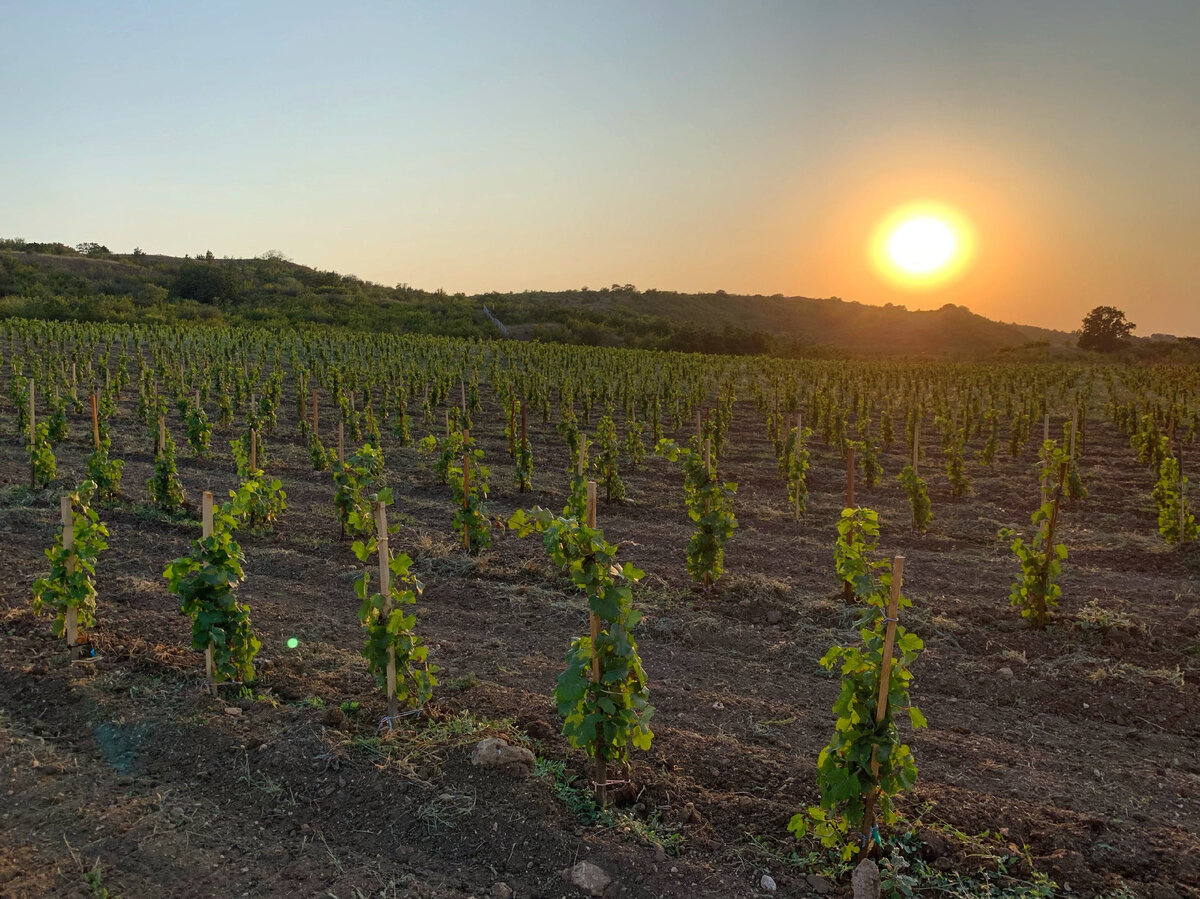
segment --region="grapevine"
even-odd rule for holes
[[[97,557],[107,546],[108,531],[90,504],[95,491],[95,484],[85,480],[70,496],[72,512],[74,546],[66,549],[61,533],[55,545],[44,551],[50,560],[50,574],[35,581],[33,591],[33,610],[39,614],[45,608],[54,614],[51,630],[53,635],[60,636],[64,633],[68,609],[76,609],[78,626],[85,628],[95,625],[96,596],[95,579]]]
[[[237,601],[235,590],[244,578],[243,567],[244,557],[234,537],[236,519],[231,504],[225,504],[214,510],[212,535],[193,541],[191,555],[175,559],[163,570],[171,591],[180,598],[182,611],[192,618],[192,648],[201,652],[212,646],[214,676],[216,681],[252,681],[254,677],[253,660],[261,645],[253,634],[248,607]]]

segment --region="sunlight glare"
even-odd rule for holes
[[[880,273],[900,286],[917,289],[942,285],[960,274],[970,259],[973,246],[970,231],[960,215],[952,210],[932,204],[914,204],[892,212],[877,228],[872,243],[872,257]]]

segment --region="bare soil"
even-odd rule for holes
[[[502,882],[519,897],[581,896],[559,872],[586,858],[610,872],[625,896],[755,896],[769,871],[781,896],[848,895],[848,884],[785,832],[791,814],[816,801],[814,762],[830,733],[837,680],[817,664],[830,645],[855,639],[853,611],[844,607],[831,570],[834,525],[843,501],[843,462],[825,446],[815,445],[808,514],[793,522],[762,423],[750,403],[739,403],[721,474],[738,483],[738,530],[728,548],[726,574],[712,593],[693,588],[682,565],[690,531],[677,467],[654,458],[625,473],[629,502],[601,506],[600,523],[623,556],[648,572],[635,600],[647,615],[638,637],[657,712],[653,750],[635,754],[633,785],[611,824],[591,822],[564,778],[545,774],[518,781],[469,764],[471,748],[486,735],[504,735],[584,780],[583,759],[566,746],[550,696],[570,640],[586,630],[586,607],[546,558],[539,541],[500,534],[479,558],[466,557],[450,527],[451,498],[430,472],[429,458],[384,439],[400,534],[391,544],[413,556],[426,588],[416,610],[442,681],[425,715],[382,741],[375,733],[385,702],[364,665],[352,583],[359,564],[338,537],[330,475],[312,472],[284,402],[267,469],[283,479],[290,507],[273,532],[240,535],[248,575],[240,591],[263,643],[255,700],[202,693],[202,661],[161,571],[199,533],[195,522],[170,520],[144,507],[151,459],[124,397],[113,454],[128,460],[124,488],[133,501],[102,509],[112,546],[100,559],[96,660],[73,661],[28,604],[58,530],[58,495],[84,472],[86,425],[73,415],[71,441],[58,448],[60,481],[48,491],[28,492],[26,455],[9,409],[0,415],[0,895],[15,897],[104,895],[84,874],[119,896],[487,896]],[[1007,604],[1016,561],[995,532],[1003,525],[1026,526],[1037,496],[1032,445],[1015,461],[1003,452],[992,472],[970,465],[974,496],[952,499],[932,442],[923,472],[930,480],[935,521],[925,538],[909,533],[907,500],[894,478],[906,460],[899,445],[884,455],[884,484],[857,494],[884,519],[881,552],[905,555],[906,625],[926,640],[912,693],[931,726],[910,736],[921,777],[902,805],[914,849],[942,876],[978,883],[1045,872],[1064,896],[1200,897],[1200,557],[1194,547],[1171,551],[1157,538],[1150,477],[1115,429],[1093,420],[1082,473],[1091,496],[1063,510],[1062,537],[1069,548],[1062,605],[1050,629],[1037,633]],[[566,452],[550,425],[531,419],[536,491],[516,494],[499,409],[491,402],[474,425],[492,470],[492,513],[504,519],[520,505],[563,505]],[[176,430],[181,478],[193,504],[205,488],[223,495],[234,481],[227,434],[215,433],[216,461],[191,460]],[[1077,613],[1089,602],[1129,619],[1108,630],[1082,627]]]

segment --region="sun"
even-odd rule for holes
[[[877,228],[872,241],[871,253],[876,267],[885,277],[901,286],[917,289],[940,286],[960,275],[972,257],[973,243],[971,232],[962,216],[947,207],[938,204],[922,203],[907,206],[893,212]]]
[[[942,268],[950,262],[957,248],[957,239],[951,226],[943,220],[930,216],[920,216],[903,221],[891,233],[887,242],[887,252],[893,263],[906,272],[918,275],[927,274]]]

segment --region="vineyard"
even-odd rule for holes
[[[1200,897],[1200,550],[1189,476],[1200,470],[1200,367],[783,360],[330,331],[71,324],[9,319],[0,324],[0,628],[0,894],[16,896],[286,895],[464,897],[849,895],[860,858],[876,864],[885,896]]]

